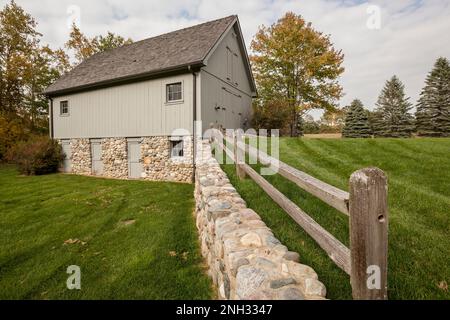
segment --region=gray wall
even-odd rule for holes
[[[249,79],[244,62],[244,54],[239,47],[238,38],[239,35],[233,27],[224,38],[215,51],[209,59],[206,67],[202,68],[201,75],[201,95],[202,111],[201,115],[204,131],[209,128],[211,124],[217,125],[221,125],[225,128],[242,128],[250,126],[252,96],[252,92]],[[230,52],[234,55],[230,63],[230,53],[226,53]],[[247,118],[247,125],[243,124]],[[230,68],[232,71],[232,75],[229,74]],[[232,68],[227,66],[232,63]]]
[[[192,133],[192,86],[192,73],[176,76],[152,80],[63,96],[54,98],[53,116],[54,122],[54,135],[55,139],[82,138],[127,137],[138,137],[158,135],[170,135],[174,129],[185,129]],[[166,104],[166,84],[183,81],[183,90],[184,98],[182,103],[172,104]],[[69,100],[69,116],[60,116],[60,103],[64,100]]]

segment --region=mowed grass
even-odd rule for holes
[[[389,236],[389,263],[388,286],[390,299],[450,299],[450,293],[448,287],[450,283],[450,139],[347,139],[343,140],[282,138],[280,144],[280,154],[281,160],[324,181],[344,190],[348,190],[348,179],[353,172],[364,167],[375,166],[385,171],[389,180],[389,207],[390,213]],[[257,211],[280,240],[292,250],[300,253],[302,263],[312,266],[317,272],[321,281],[326,285],[329,299],[351,299],[351,289],[348,276],[335,265],[315,242],[250,179],[237,180],[233,165],[225,165],[224,168],[233,183],[251,208]],[[286,195],[347,246],[349,245],[348,220],[344,215],[303,191],[293,183],[278,175],[265,178]]]
[[[0,166],[0,299],[208,299],[212,297],[211,283],[205,273],[198,247],[197,236],[192,213],[194,209],[193,186],[185,184],[110,180],[57,174],[48,176],[30,177],[19,176],[16,170],[9,166]],[[67,269],[71,264],[81,267],[81,290],[67,290],[66,283],[68,276]],[[64,244],[70,239],[77,243]]]

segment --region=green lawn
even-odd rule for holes
[[[54,175],[34,177],[19,176],[15,169],[9,166],[0,166],[0,299],[208,299],[213,296],[210,281],[206,275],[199,251],[193,215],[194,205],[192,185],[138,181],[123,181],[64,175]],[[81,267],[81,290],[67,290],[66,285],[67,275],[66,270],[71,264]],[[71,238],[75,243],[64,243]]]
[[[450,299],[450,293],[447,287],[450,282],[450,139],[378,139],[356,140],[304,139],[282,138],[280,144],[280,154],[281,160],[320,179],[344,190],[348,190],[348,180],[352,172],[368,166],[377,166],[387,173],[389,180],[390,233],[389,238],[389,299]],[[233,183],[251,208],[257,211],[279,239],[292,250],[300,253],[302,262],[313,267],[328,289],[328,299],[344,299],[351,298],[351,290],[348,276],[335,265],[312,239],[251,180],[237,181],[233,165],[225,165],[224,168]],[[348,230],[348,219],[337,211],[303,191],[294,184],[280,176],[267,177],[267,179],[346,245],[349,245]]]

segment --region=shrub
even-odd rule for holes
[[[10,150],[8,158],[17,164],[20,173],[27,175],[42,175],[57,172],[64,157],[61,147],[57,141],[44,136],[35,136],[24,142],[20,142]]]

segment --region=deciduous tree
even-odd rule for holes
[[[298,118],[309,109],[333,109],[342,94],[342,88],[337,80],[344,70],[342,66],[344,55],[334,48],[329,36],[317,31],[299,15],[289,12],[270,27],[261,26],[251,44],[251,48],[254,53],[251,58],[257,84],[261,105],[273,100],[280,101],[287,111],[287,122],[289,123],[291,136],[298,136],[297,130]]]
[[[75,23],[73,23],[70,35],[68,40],[65,45],[68,50],[73,50],[74,54],[76,60],[74,66],[79,64],[96,53],[101,52],[122,46],[133,42],[131,38],[126,39],[119,35],[109,32],[104,36],[101,35],[90,38],[85,35],[81,31]]]

